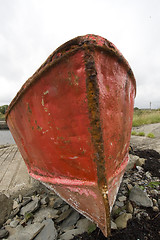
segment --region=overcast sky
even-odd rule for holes
[[[160,1],[158,0],[60,0],[0,0],[0,105],[9,104],[12,99],[25,81],[29,78],[55,49],[65,42],[77,36],[91,33],[99,35],[113,42],[122,53],[129,63],[134,73],[137,84],[137,94],[135,102],[135,107],[144,108],[149,108],[151,102],[152,108],[160,108]]]

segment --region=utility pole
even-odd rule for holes
[[[150,111],[151,109],[151,101],[150,103]]]

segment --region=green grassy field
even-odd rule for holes
[[[136,109],[135,111],[134,109],[133,123],[133,127],[135,127],[147,124],[158,123],[160,122],[160,109],[156,110],[146,110]]]

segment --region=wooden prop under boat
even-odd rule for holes
[[[45,183],[74,208],[88,218],[95,222],[106,236],[110,236],[110,212],[114,203],[128,160],[128,153],[132,122],[134,101],[136,85],[134,76],[130,67],[122,55],[112,43],[102,37],[93,35],[85,35],[71,40],[64,44],[51,54],[45,62],[27,82],[23,86],[11,103],[6,114],[6,121],[25,162],[31,176]]]

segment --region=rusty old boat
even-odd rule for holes
[[[28,79],[11,103],[6,114],[6,120],[10,130],[16,142],[29,171],[30,175],[46,184],[64,199],[69,204],[85,216],[95,222],[106,236],[110,236],[110,212],[114,203],[128,160],[128,153],[132,122],[133,110],[136,87],[135,79],[129,64],[115,46],[107,40],[99,36],[91,35],[84,35],[71,40],[61,46],[51,54],[41,67],[36,71],[32,77]]]

